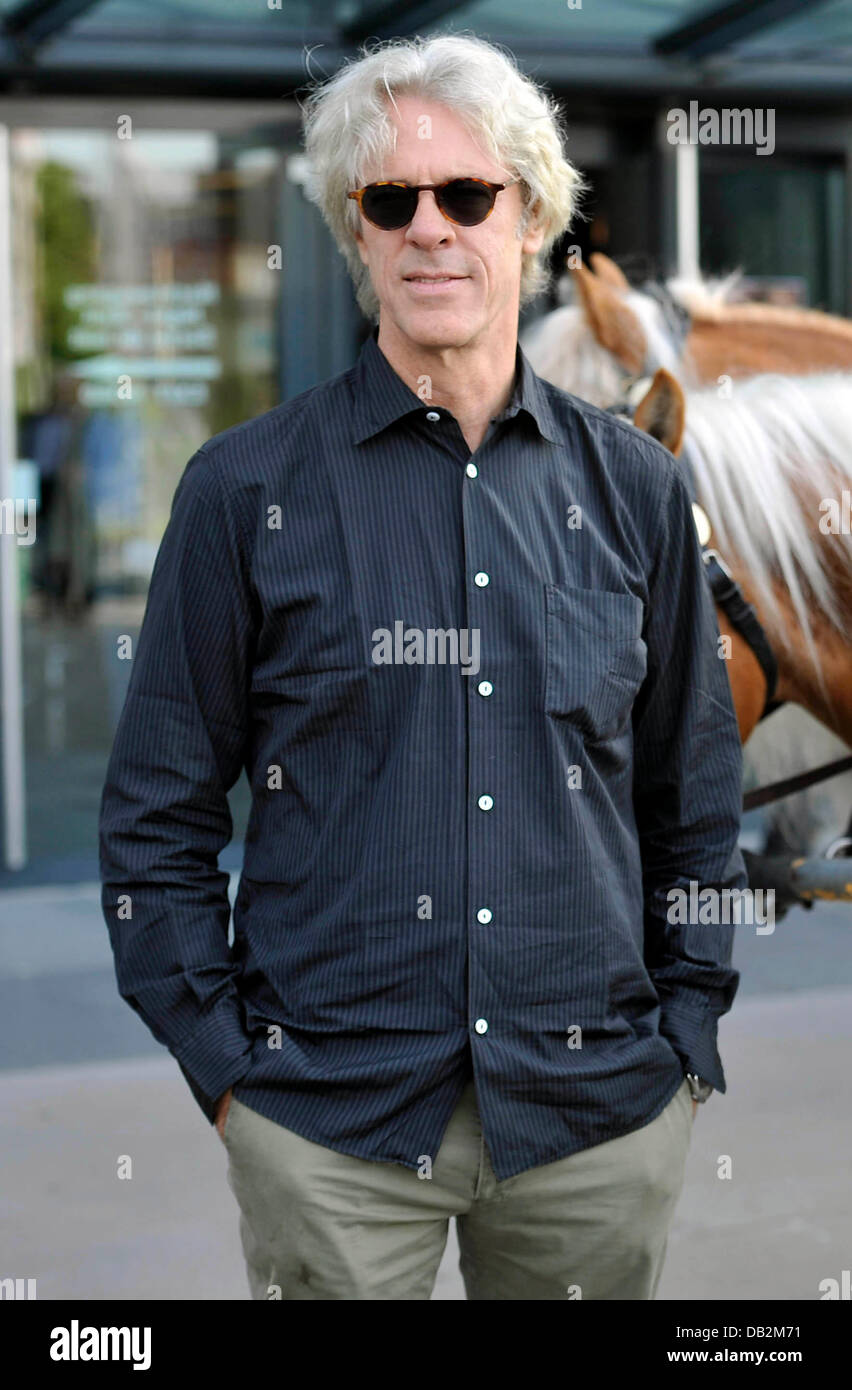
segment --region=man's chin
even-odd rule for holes
[[[412,344],[427,349],[462,347],[466,345],[477,332],[469,317],[434,306],[403,314],[396,320],[398,329]]]

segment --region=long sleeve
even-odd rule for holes
[[[719,629],[703,566],[686,486],[678,469],[673,466],[661,526],[662,542],[652,578],[645,638],[648,650],[648,673],[633,710],[635,764],[633,799],[643,867],[645,963],[661,1001],[660,1029],[684,1064],[723,1093],[726,1085],[716,1043],[718,1018],[731,1008],[740,975],[731,965],[735,925],[723,925],[721,889],[745,889],[748,876],[737,843],[741,811],[742,751],[726,667],[718,652]],[[720,892],[716,923],[704,924],[694,909],[696,895],[709,887]]]
[[[248,696],[254,626],[245,550],[238,514],[227,500],[212,458],[201,448],[189,462],[178,485],[155,565],[126,699],[111,752],[100,808],[101,901],[113,948],[119,991],[177,1060],[198,1103],[212,1123],[217,1099],[249,1069],[251,1043],[243,1028],[236,967],[228,945],[228,874],[218,869],[218,855],[234,831],[226,795],[242,771],[248,733]]]

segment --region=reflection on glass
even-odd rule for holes
[[[19,547],[24,637],[29,838],[31,857],[92,855],[105,761],[124,696],[150,575],[178,479],[191,455],[211,435],[273,406],[278,399],[275,325],[281,282],[280,259],[269,253],[276,241],[276,214],[285,156],[280,150],[206,132],[121,132],[17,130],[12,141],[19,477],[38,505],[35,544]]]

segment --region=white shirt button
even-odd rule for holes
[[[483,696],[490,696],[493,688],[491,682],[485,680],[480,682],[477,687],[478,693]]]
[[[490,581],[489,575],[484,572],[477,572],[474,577],[474,581],[477,586],[482,587],[487,586]]]
[[[486,908],[482,908],[477,911],[477,920],[482,924],[488,924],[492,919],[492,913],[490,909]]]
[[[434,411],[429,411],[426,415],[426,419],[431,422],[436,422],[440,420],[440,416],[438,412]]]
[[[467,462],[466,469],[467,476],[474,478],[478,475],[478,467],[473,462]]]
[[[475,1031],[479,1034],[484,1034],[488,1028],[488,1024],[486,1020],[482,1018],[475,1021]]]
[[[493,799],[489,794],[484,794],[478,798],[478,805],[481,810],[488,811],[493,808]]]

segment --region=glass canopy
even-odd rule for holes
[[[513,0],[259,0],[0,0],[0,91],[102,91],[120,79],[143,91],[178,95],[217,87],[240,93],[288,95],[302,80],[332,71],[365,40],[447,30],[470,32],[505,44],[542,79],[646,91],[687,84],[695,88],[795,91],[821,97],[852,93],[852,4],[847,0],[684,0],[549,0],[531,9]]]

